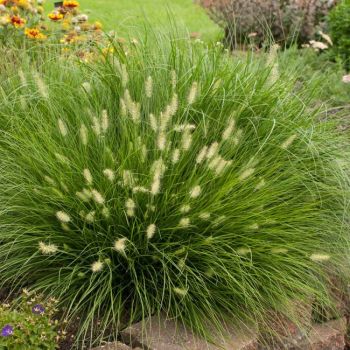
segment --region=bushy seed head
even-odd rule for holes
[[[86,146],[88,142],[88,131],[85,125],[83,123],[80,128],[80,139],[83,145]]]
[[[124,237],[119,239],[114,242],[114,248],[117,252],[121,253],[125,253],[126,247],[127,238]]]
[[[255,170],[254,168],[249,168],[245,170],[244,170],[239,177],[239,180],[242,181],[246,180],[247,179],[254,174]]]
[[[96,273],[102,271],[102,270],[104,266],[103,261],[102,263],[99,259],[98,261],[96,261],[91,265],[91,269],[93,273]]]
[[[198,198],[200,196],[201,192],[201,187],[198,185],[194,187],[190,190],[190,197],[193,198]]]
[[[229,139],[229,138],[232,134],[234,130],[235,126],[235,121],[236,120],[233,119],[229,120],[227,127],[224,131],[222,135],[222,138],[224,141]]]
[[[147,238],[150,239],[152,239],[156,231],[156,225],[154,224],[150,224],[147,228],[146,235],[147,233]]]
[[[68,132],[68,131],[67,127],[65,123],[62,119],[58,119],[58,127],[60,132],[63,137],[67,136]]]
[[[187,101],[189,105],[192,105],[195,101],[197,97],[198,91],[198,84],[197,82],[193,82],[187,98]]]
[[[70,216],[66,213],[62,211],[57,211],[56,214],[57,219],[61,222],[63,223],[67,223],[71,221],[71,220]]]
[[[217,153],[219,148],[219,146],[218,142],[213,142],[209,147],[206,154],[206,158],[209,160],[214,157]]]
[[[153,80],[151,76],[148,76],[145,83],[145,93],[147,98],[151,98],[152,97],[153,89]]]
[[[89,169],[85,168],[83,171],[83,175],[87,184],[90,185],[92,185],[93,181],[93,178]]]
[[[173,289],[174,293],[175,293],[180,296],[185,297],[188,292],[188,290],[186,289],[175,287]]]
[[[297,135],[295,134],[293,135],[292,135],[281,144],[281,148],[284,149],[285,149],[289,148],[294,141],[297,137]]]
[[[180,151],[177,147],[176,150],[175,148],[172,154],[172,158],[171,160],[173,164],[175,164],[179,161],[180,155]]]
[[[310,259],[315,262],[322,262],[330,260],[330,255],[326,254],[319,253],[315,253],[310,256]]]
[[[179,227],[185,228],[190,226],[190,219],[187,217],[180,219],[179,223]]]
[[[51,255],[55,254],[58,250],[58,247],[56,245],[52,244],[48,244],[41,241],[39,243],[39,251],[44,255]]]
[[[91,190],[91,191],[93,199],[97,204],[102,205],[104,204],[105,200],[103,196],[102,196],[100,192],[99,192],[95,189]]]
[[[107,179],[111,182],[113,182],[115,178],[115,174],[113,170],[111,169],[105,169],[104,168],[103,173]]]
[[[107,110],[103,110],[102,112],[101,123],[101,128],[103,133],[105,133],[107,130],[109,126],[109,120]]]

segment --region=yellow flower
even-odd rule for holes
[[[33,39],[39,40],[43,40],[47,38],[48,37],[39,31],[41,30],[34,28],[26,28],[25,30],[25,34],[28,38]]]
[[[78,1],[72,0],[66,0],[64,1],[63,2],[63,7],[70,8],[75,8],[79,6],[79,5]]]
[[[93,25],[93,29],[96,30],[101,30],[102,28],[102,24],[100,22],[96,21]]]
[[[58,12],[53,12],[48,15],[49,19],[51,19],[53,21],[59,21],[63,19],[64,17],[64,15]]]
[[[30,6],[30,4],[28,0],[17,0],[17,6],[23,9],[28,9]]]

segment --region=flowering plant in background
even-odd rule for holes
[[[54,320],[54,315],[57,311],[56,305],[58,301],[53,298],[49,298],[45,300],[40,296],[28,292],[28,290],[24,289],[18,304],[11,305],[6,303],[0,304],[0,349],[5,350],[27,350],[31,349],[40,350],[55,350],[58,346],[58,342],[63,339],[62,334],[59,334],[58,327],[58,322]]]
[[[105,36],[102,31],[102,24],[96,21],[90,23],[87,15],[79,11],[79,2],[74,0],[68,1],[63,1],[62,4],[49,13],[45,15],[43,4],[43,0],[0,0],[0,42],[6,45],[27,45],[43,44],[45,41],[62,47],[62,51],[66,54],[77,56],[83,60],[99,58],[101,49],[103,50],[108,48],[108,43]]]

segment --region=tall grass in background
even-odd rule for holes
[[[335,267],[341,274],[349,251],[348,203],[349,191],[347,141],[334,131],[334,125],[316,120],[317,111],[310,108],[311,92],[302,87],[296,92],[295,77],[287,72],[279,75],[274,55],[270,55],[268,63],[249,57],[245,60],[233,59],[218,46],[210,47],[176,38],[165,36],[131,45],[127,54],[117,45],[113,54],[97,63],[83,64],[54,57],[36,65],[23,60],[2,84],[0,98],[0,144],[1,160],[0,183],[0,283],[15,290],[23,286],[59,297],[71,322],[79,315],[81,324],[78,340],[98,343],[103,337],[113,336],[126,324],[163,311],[207,337],[208,323],[220,330],[222,320],[262,325],[272,309],[292,319],[296,318],[290,306],[293,299],[308,303],[315,298],[327,304],[327,271]]]

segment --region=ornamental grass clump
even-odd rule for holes
[[[51,294],[60,300],[70,321],[77,315],[82,319],[77,339],[97,344],[104,337],[113,336],[128,323],[164,312],[208,337],[208,329],[221,330],[221,321],[263,324],[272,310],[294,319],[289,307],[294,300],[310,303],[314,298],[327,305],[327,270],[335,266],[342,271],[349,247],[347,143],[329,122],[320,122],[311,108],[308,91],[301,89],[296,93],[293,75],[279,75],[276,59],[270,56],[268,66],[260,59],[243,61],[222,52],[221,46],[207,47],[200,43],[165,38],[152,44],[140,43],[127,54],[119,47],[103,62],[86,65],[50,60],[33,73],[34,66],[23,66],[18,76],[14,75],[3,82],[0,107],[1,128],[0,217],[0,283],[14,289],[27,284],[33,290]]]

